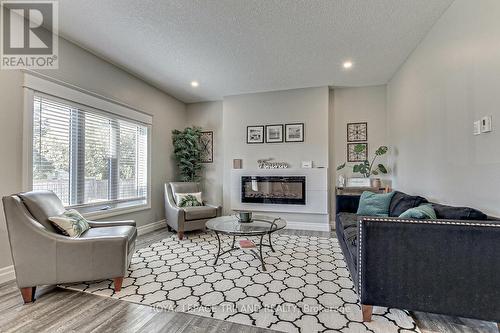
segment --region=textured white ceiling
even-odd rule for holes
[[[453,0],[198,0],[60,0],[60,34],[136,75],[185,102],[217,100],[224,96],[244,93],[329,85],[338,86],[362,86],[386,83]],[[356,66],[350,71],[342,70],[342,62],[351,58]],[[199,80],[200,86],[195,89],[189,85],[192,80]]]

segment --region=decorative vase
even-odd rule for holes
[[[338,175],[338,187],[345,187],[345,178],[343,174],[339,174],[341,175]]]
[[[371,178],[371,187],[376,188],[381,188],[382,184],[381,183],[381,179],[379,178]]]

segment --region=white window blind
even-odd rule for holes
[[[148,201],[148,125],[119,117],[114,114],[105,112],[35,92],[33,103],[33,190],[53,190],[66,206],[97,207],[101,209],[144,204]]]

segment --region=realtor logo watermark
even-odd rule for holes
[[[54,69],[58,68],[58,1],[25,1],[5,0],[1,2],[1,53],[0,51],[1,61],[0,65],[1,69]]]

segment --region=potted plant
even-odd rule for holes
[[[388,172],[387,168],[381,163],[377,164],[375,163],[378,157],[386,154],[388,150],[388,146],[380,146],[375,152],[373,157],[370,162],[367,160],[352,166],[354,173],[360,173],[364,178],[368,178],[372,175],[376,176],[380,174],[387,174]],[[367,146],[359,144],[354,147],[355,152],[359,153],[363,153]],[[345,162],[337,167],[337,171],[343,170],[346,166]],[[376,178],[375,177],[374,182],[378,182],[379,187],[380,185],[380,179]]]
[[[179,168],[181,180],[187,182],[195,182],[200,180],[200,171],[202,170],[200,137],[201,137],[201,128],[197,127],[188,127],[181,131],[177,130],[172,130],[172,138],[174,149],[174,156],[177,162]]]

